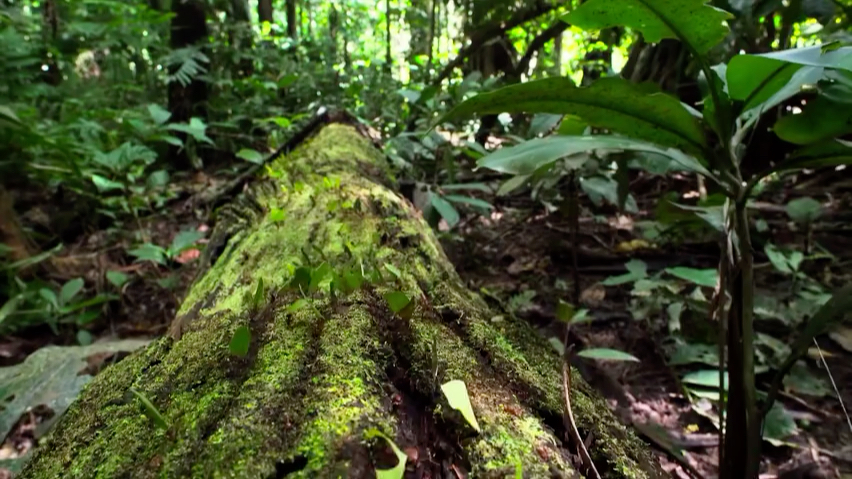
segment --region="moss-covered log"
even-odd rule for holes
[[[564,435],[559,357],[528,325],[510,318],[496,318],[481,298],[466,289],[426,223],[408,202],[393,192],[393,180],[383,156],[349,124],[331,124],[273,164],[247,195],[221,211],[206,257],[213,265],[194,282],[167,336],[104,371],[94,379],[39,448],[21,478],[160,478],[375,477],[375,469],[395,465],[384,440],[367,438],[368,431],[381,430],[408,454],[408,477],[514,477],[519,463],[525,477],[576,477]],[[572,402],[579,430],[594,437],[588,449],[604,478],[665,478],[646,446],[615,419],[604,403],[576,374]],[[477,434],[446,401],[439,385],[454,378],[465,382],[481,431]],[[415,309],[394,315],[383,295],[401,290],[414,300]],[[251,337],[246,355],[235,354],[229,346],[237,329],[248,327]],[[310,286],[301,267],[329,273],[317,289]],[[128,392],[133,389],[149,401],[156,412]],[[373,278],[359,284],[362,268]],[[254,295],[262,281],[266,293]]]

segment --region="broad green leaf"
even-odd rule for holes
[[[407,459],[407,455],[386,435],[381,432],[377,429],[373,428],[365,431],[365,439],[371,439],[375,437],[379,437],[385,440],[391,448],[398,460],[397,465],[391,469],[376,469],[376,475],[377,479],[402,479],[404,476]]]
[[[214,143],[205,133],[207,126],[200,118],[192,117],[190,120],[189,124],[181,123],[172,123],[166,126],[170,129],[183,132],[193,137],[197,141],[207,143],[211,145],[215,145]]]
[[[470,191],[468,190],[480,191],[484,193],[491,193],[493,190],[484,183],[474,182],[476,183],[452,184],[445,184],[440,186],[440,189],[446,191]]]
[[[441,389],[447,400],[450,407],[459,411],[465,419],[477,432],[481,431],[477,421],[473,410],[465,383],[460,380],[452,380],[441,385]]]
[[[436,194],[430,194],[430,200],[431,204],[445,220],[450,228],[452,228],[457,225],[460,219],[458,211],[444,198]]]
[[[172,115],[169,111],[163,108],[157,104],[152,103],[147,106],[148,111],[151,117],[157,125],[162,125],[166,123]]]
[[[835,139],[830,140],[805,146],[795,151],[786,159],[782,161],[776,166],[775,171],[780,171],[805,168],[814,168],[830,166],[847,165],[852,164],[852,142]]]
[[[556,320],[567,323],[572,321],[576,311],[573,305],[569,303],[559,300],[557,305],[556,312]]]
[[[847,105],[839,105],[824,97],[820,96],[807,104],[800,113],[781,117],[775,124],[773,128],[778,137],[788,142],[800,145],[806,145],[826,140],[852,132],[852,108]]]
[[[229,346],[230,354],[242,357],[248,354],[251,336],[250,330],[248,326],[242,325],[237,328],[230,341]]]
[[[286,310],[289,313],[294,313],[302,309],[309,304],[308,300],[303,298],[299,298],[287,307]]]
[[[795,272],[792,268],[786,256],[772,243],[767,243],[764,248],[764,251],[771,264],[780,272],[788,274],[791,274]]]
[[[628,273],[621,275],[607,278],[601,282],[602,285],[607,286],[613,286],[636,281],[647,277],[647,265],[643,260],[633,259],[626,263],[625,267],[628,271]]]
[[[443,198],[453,203],[462,204],[466,204],[472,206],[481,210],[490,210],[494,209],[493,205],[483,200],[476,198],[467,196],[455,195],[444,195]]]
[[[105,192],[115,190],[120,190],[124,189],[124,184],[117,182],[96,174],[92,174],[91,178],[93,182],[100,192]]]
[[[149,340],[125,340],[114,342],[101,342],[86,346],[49,346],[41,348],[27,357],[24,362],[8,367],[0,368],[0,400],[4,406],[0,411],[0,437],[5,437],[27,409],[41,405],[47,406],[53,413],[46,423],[39,426],[48,429],[53,422],[59,419],[83,387],[92,377],[87,374],[81,374],[87,366],[87,358],[95,354],[125,351],[129,352],[148,344]]]
[[[149,417],[155,425],[157,427],[163,429],[168,429],[168,424],[166,420],[160,412],[146,396],[135,388],[130,388],[129,391],[131,395],[137,398],[142,405],[145,415]]]
[[[822,45],[812,47],[798,48],[756,55],[741,54],[732,58],[728,64],[726,74],[729,93],[732,99],[745,102],[744,110],[749,110],[768,100],[789,84],[799,83],[803,85],[810,81],[815,81],[825,68],[852,70],[852,47],[843,47],[825,52]],[[803,73],[793,79],[795,74],[803,67],[813,67],[812,71]],[[800,88],[791,86],[794,91]]]
[[[624,361],[632,361],[637,362],[640,360],[634,356],[624,352],[612,349],[604,348],[591,348],[582,350],[577,353],[577,356],[583,357],[589,359],[605,360]]]
[[[608,129],[629,137],[647,141],[655,144],[679,148],[690,153],[700,153],[706,145],[705,136],[700,124],[683,106],[678,99],[659,90],[658,86],[648,83],[638,84],[616,77],[610,77],[599,80],[588,87],[576,87],[568,77],[553,77],[509,86],[487,93],[480,94],[462,103],[446,114],[438,123],[474,114],[491,114],[527,112],[561,114],[570,114],[581,118],[591,126]]]
[[[251,149],[243,148],[236,153],[237,157],[245,160],[255,164],[262,164],[264,161],[263,155],[259,152],[255,150]]]
[[[304,267],[299,267],[294,271],[294,275],[290,283],[290,285],[293,289],[307,293],[311,283],[311,273],[309,269]]]
[[[185,230],[178,233],[174,238],[168,250],[169,256],[174,256],[193,246],[196,242],[204,237],[204,233],[196,230]]]
[[[781,446],[787,438],[798,433],[798,428],[793,418],[783,405],[777,403],[767,412],[763,425],[762,438],[776,446]]]
[[[802,197],[791,200],[786,206],[785,210],[788,216],[795,222],[801,225],[811,224],[821,217],[823,212],[822,204],[818,201],[810,197]]]
[[[18,303],[24,299],[24,297],[21,293],[20,295],[9,298],[3,305],[0,309],[0,325],[4,322],[6,318],[13,314],[17,311]]]
[[[562,18],[565,22],[584,29],[601,30],[611,27],[624,26],[640,32],[648,43],[656,43],[664,39],[677,39],[687,44],[701,56],[719,43],[730,32],[724,21],[734,18],[731,14],[707,4],[707,0],[588,0]]]
[[[0,119],[3,119],[15,124],[20,124],[21,120],[20,119],[11,108],[5,105],[0,105]]]
[[[309,286],[309,290],[316,291],[319,287],[325,280],[331,276],[332,272],[332,267],[326,262],[324,262],[321,264],[311,272],[311,280]]]
[[[507,195],[513,191],[526,183],[529,179],[531,175],[517,175],[504,182],[499,188],[497,192],[497,196],[503,196]]]
[[[720,375],[718,370],[700,370],[686,374],[682,379],[683,383],[695,385],[715,389],[719,389],[719,379]],[[727,372],[724,374],[725,390],[727,390],[728,380]]]
[[[821,67],[814,67],[806,66],[798,69],[786,83],[779,86],[787,78],[784,74],[766,83],[749,97],[749,101],[744,105],[741,117],[747,119],[751,123],[757,120],[759,116],[803,91],[807,87],[813,87],[825,74],[825,69]]]
[[[166,252],[162,247],[148,243],[146,243],[136,248],[128,251],[128,254],[137,258],[136,261],[151,261],[162,265],[166,265]]]
[[[385,293],[384,298],[388,304],[389,307],[393,312],[401,315],[413,302],[406,294],[400,291],[392,291],[394,292]]]
[[[650,143],[625,137],[602,135],[592,136],[552,136],[530,140],[515,146],[501,148],[477,161],[477,165],[495,171],[517,175],[530,175],[538,169],[575,154],[596,150],[629,150],[656,154],[665,157],[670,163],[673,169],[695,172],[713,178],[712,174],[696,159],[676,149],[660,147]],[[565,166],[571,169],[580,169],[587,161],[585,155],[566,159]]]
[[[107,280],[114,286],[120,289],[129,279],[128,275],[120,271],[112,271],[107,271],[105,275]]]
[[[169,179],[169,173],[165,170],[158,170],[151,173],[148,177],[146,182],[146,186],[153,189],[165,187],[168,183]]]
[[[59,298],[60,304],[65,305],[75,297],[80,291],[84,287],[84,282],[83,278],[76,278],[68,281],[63,285],[60,291]]]
[[[698,269],[686,267],[672,267],[666,269],[666,272],[681,279],[688,281],[700,286],[711,287],[715,287],[717,282],[718,275],[716,269]]]
[[[279,208],[272,208],[268,215],[270,221],[274,223],[281,222],[286,218],[286,214],[283,209]]]
[[[533,116],[527,134],[528,137],[534,137],[548,132],[554,128],[560,121],[563,115],[546,113],[541,113]]]
[[[255,291],[252,297],[252,307],[256,308],[263,305],[264,299],[266,295],[266,289],[264,285],[263,278],[259,278]]]
[[[386,269],[394,275],[397,279],[401,279],[402,275],[401,271],[392,264],[390,263],[385,263],[384,265],[385,269]]]

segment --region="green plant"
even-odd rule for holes
[[[720,274],[720,289],[731,297],[731,307],[713,309],[722,326],[719,357],[727,357],[727,367],[720,365],[730,376],[730,388],[720,411],[726,412],[724,445],[720,450],[720,477],[756,478],[759,465],[762,423],[774,400],[780,380],[776,378],[766,400],[759,403],[755,379],[754,264],[747,206],[754,190],[761,180],[772,172],[852,163],[852,147],[836,137],[852,132],[843,103],[852,97],[848,82],[852,75],[852,48],[831,44],[755,55],[737,54],[727,63],[713,66],[708,52],[730,32],[724,22],[734,18],[730,13],[695,0],[588,0],[562,19],[580,28],[597,29],[618,25],[637,29],[649,43],[672,37],[682,42],[702,74],[705,96],[701,112],[648,84],[634,84],[619,78],[604,78],[580,89],[569,78],[555,77],[511,86],[470,98],[443,117],[440,122],[463,115],[529,112],[574,115],[603,135],[556,136],[528,141],[479,159],[479,165],[523,177],[549,168],[562,157],[577,170],[584,164],[589,150],[639,151],[665,157],[679,169],[699,175],[725,195],[727,201],[719,211],[702,211],[706,215],[722,215],[711,224],[724,235]],[[777,141],[789,145],[786,157],[772,165],[752,165],[757,153],[747,147],[761,120],[769,121]],[[844,314],[838,306],[852,300],[836,295],[809,322],[797,343],[806,342]],[[817,96],[796,114],[785,106],[797,102],[803,87]],[[795,362],[804,350],[794,347],[788,362]],[[624,205],[627,189],[621,188],[619,202]]]

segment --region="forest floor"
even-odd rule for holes
[[[681,449],[685,460],[706,478],[715,477],[717,429],[702,411],[701,404],[687,394],[681,381],[682,367],[669,366],[664,346],[668,338],[667,322],[662,313],[635,320],[636,298],[630,296],[631,283],[605,288],[599,281],[625,273],[624,264],[633,258],[646,262],[650,273],[670,267],[716,268],[719,252],[712,242],[682,243],[678,246],[624,248],[639,236],[632,227],[637,220],[603,209],[589,215],[594,206],[586,204],[576,244],[571,239],[569,222],[526,199],[501,200],[491,217],[467,216],[453,233],[442,233],[442,242],[465,281],[495,305],[530,321],[546,335],[554,334],[556,303],[579,293],[580,303],[596,320],[574,330],[574,340],[584,346],[614,348],[634,355],[640,362],[582,362],[581,373],[605,396],[624,421],[634,424],[655,447],[663,464],[678,477],[691,477],[673,459],[672,450]],[[95,229],[84,232],[59,255],[53,274],[60,281],[80,276],[105,289],[104,272],[119,270],[133,278],[123,287],[120,302],[110,303],[103,320],[93,332],[97,338],[157,337],[165,332],[184,293],[195,274],[196,248],[182,255],[173,269],[133,261],[124,251],[133,245],[115,242],[115,236]],[[852,429],[836,396],[808,397],[787,391],[782,398],[785,406],[798,421],[799,429],[782,444],[765,446],[764,478],[803,479],[822,477],[852,478]],[[228,179],[197,176],[185,180],[180,198],[165,211],[135,225],[155,244],[167,245],[178,232],[189,228],[206,232],[209,211],[192,207],[191,194]],[[17,363],[35,350],[49,344],[71,345],[76,342],[73,330],[56,336],[44,325],[16,335],[0,337],[0,367]],[[837,256],[830,264],[822,263],[815,276],[834,272],[833,282],[850,277],[841,269],[852,260],[852,240],[847,229],[838,233],[829,228],[813,236],[813,242],[823,246]],[[852,354],[827,338],[820,338],[820,344],[838,391],[846,404],[852,404]],[[39,412],[35,411],[22,420],[0,449],[0,457],[14,450],[17,454],[32,446]],[[760,216],[768,220],[775,241],[794,242],[802,240],[785,227],[783,209],[767,206]],[[762,269],[756,287],[767,290],[777,287],[777,277]],[[812,357],[808,363],[812,375],[827,376]],[[640,211],[653,210],[655,201],[638,199]],[[684,329],[708,319],[685,316]],[[779,339],[788,341],[794,331],[781,331]],[[31,208],[48,208],[34,203]],[[572,287],[577,277],[579,288]]]

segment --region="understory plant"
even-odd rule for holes
[[[639,84],[617,77],[605,77],[586,87],[577,87],[569,77],[552,77],[506,87],[470,98],[442,117],[439,123],[473,114],[536,113],[566,115],[566,121],[581,122],[586,128],[583,134],[555,134],[498,150],[478,160],[478,166],[513,175],[510,181],[519,184],[558,169],[580,170],[592,154],[615,157],[616,169],[624,172],[629,151],[667,161],[671,169],[695,173],[711,188],[725,196],[722,206],[689,208],[718,232],[722,251],[710,314],[719,327],[719,409],[721,416],[720,478],[757,478],[764,420],[776,398],[785,375],[806,351],[814,337],[822,333],[852,307],[852,284],[833,295],[805,324],[765,394],[758,392],[755,378],[754,257],[747,206],[762,180],[779,172],[852,164],[852,143],[844,137],[852,132],[852,48],[833,43],[760,54],[736,54],[728,62],[712,65],[710,51],[727,37],[732,14],[698,0],[588,0],[560,19],[576,27],[593,30],[622,26],[641,33],[647,43],[676,38],[683,44],[698,72],[704,97],[697,109],[662,91],[656,84]],[[617,175],[621,207],[627,198],[626,174]]]

